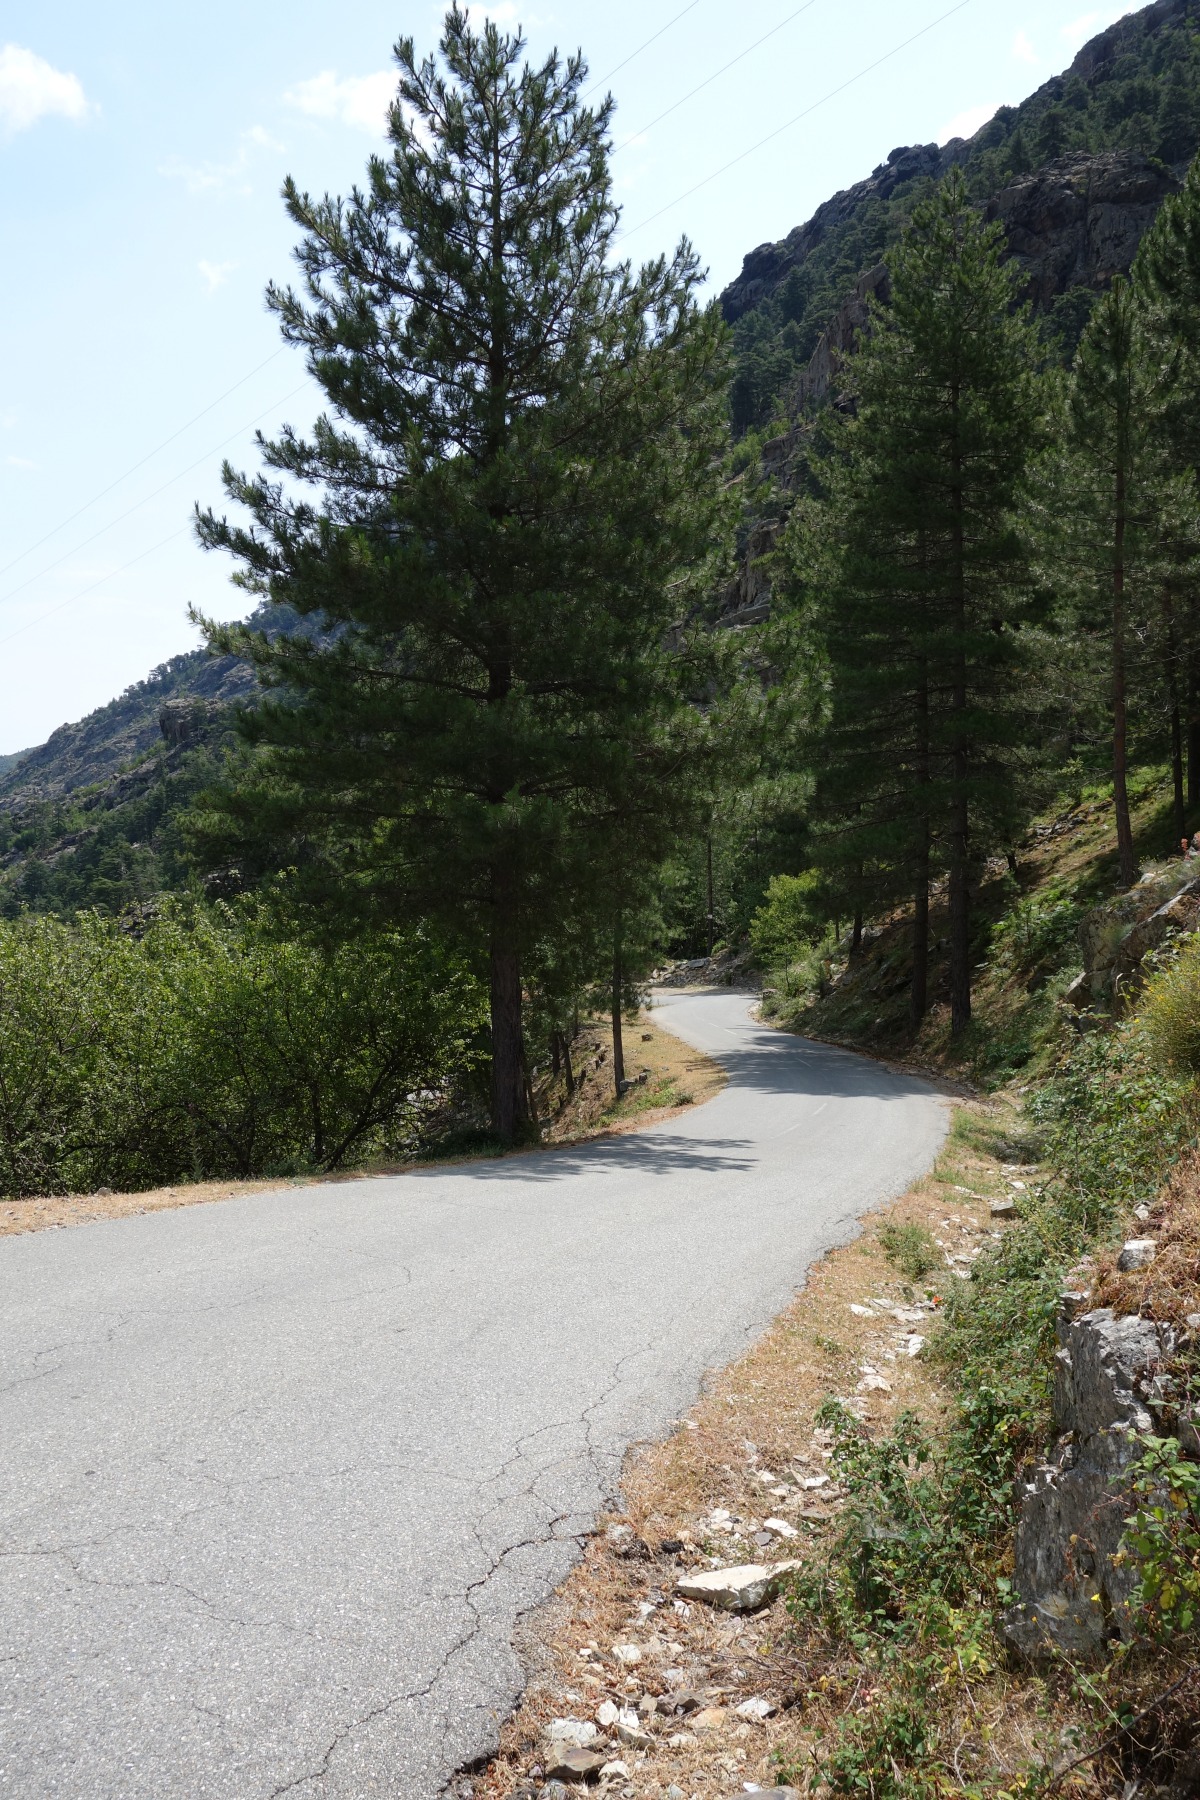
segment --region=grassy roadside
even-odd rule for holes
[[[535,1085],[535,1100],[542,1125],[541,1148],[550,1149],[634,1130],[665,1120],[713,1097],[726,1084],[726,1074],[714,1061],[663,1030],[652,1013],[644,1013],[625,1024],[625,1061],[633,1086],[618,1100],[613,1089],[611,1024],[585,1019],[573,1049],[575,1092],[568,1096],[564,1077],[545,1076]],[[0,1236],[58,1228],[231,1199],[243,1195],[403,1173],[429,1163],[505,1154],[490,1142],[478,1148],[452,1142],[430,1157],[404,1164],[369,1165],[330,1174],[199,1181],[140,1191],[42,1196],[19,1200],[0,1200]]]
[[[553,1719],[595,1722],[607,1769],[597,1791],[630,1800],[716,1800],[786,1780],[807,1795],[868,1795],[873,1800],[1006,1800],[1054,1791],[1086,1800],[1111,1800],[1124,1745],[1055,1781],[1060,1766],[1170,1684],[1187,1665],[1178,1645],[1135,1645],[1107,1669],[1019,1666],[1006,1653],[999,1626],[1009,1595],[1014,1467],[1046,1434],[1053,1303],[1076,1240],[1068,1230],[1050,1242],[1057,1186],[1011,1102],[975,1100],[956,1106],[951,1134],[935,1168],[900,1200],[867,1218],[860,1238],[823,1259],[793,1303],[747,1355],[719,1375],[673,1436],[632,1456],[623,1485],[623,1511],[600,1521],[578,1568],[522,1636],[530,1683],[492,1764],[454,1790],[483,1800],[542,1795]],[[675,1581],[695,1569],[799,1558],[802,1576],[762,1611],[740,1616],[675,1598]],[[1187,1719],[1168,1710],[1154,1721],[1160,1739],[1187,1733]],[[1197,1211],[1200,1216],[1200,1164],[1190,1164]]]
[[[1073,1025],[1062,996],[1081,967],[1079,928],[1087,912],[1115,891],[1111,803],[1093,793],[1034,830],[1013,871],[1003,857],[988,867],[979,915],[976,1023],[966,1042],[951,1045],[941,998],[915,1042],[906,1036],[906,923],[900,914],[872,929],[861,957],[810,956],[769,978],[764,1010],[783,1025],[956,1081],[963,1099],[938,1167],[898,1203],[867,1220],[860,1240],[828,1257],[754,1351],[721,1375],[676,1435],[630,1460],[619,1515],[603,1522],[577,1571],[525,1635],[530,1687],[492,1766],[467,1784],[479,1800],[544,1795],[552,1719],[590,1721],[606,1764],[597,1791],[631,1800],[714,1800],[784,1781],[821,1800],[1016,1800],[1016,1796],[1190,1800],[1200,1792],[1200,1468],[1189,1462],[1165,1504],[1162,1470],[1145,1484],[1149,1583],[1136,1598],[1133,1634],[1089,1667],[1058,1654],[1034,1668],[1009,1649],[1002,1625],[1011,1600],[1018,1472],[1048,1449],[1059,1295],[1065,1284],[1090,1290],[1090,1302],[1180,1324],[1200,1309],[1200,1001],[1189,1001],[1200,955],[1179,962],[1170,1030],[1185,1056],[1174,1064],[1132,1003],[1125,1011]],[[680,1602],[674,1584],[691,1569],[789,1558],[802,1565],[771,1605],[745,1616]],[[1167,812],[1160,784],[1148,779],[1136,797],[1139,849],[1147,861],[1162,853]],[[1119,1273],[1115,1254],[1123,1238],[1146,1234],[1160,1246],[1150,1270]],[[1165,1377],[1200,1397],[1196,1331]],[[1155,966],[1170,971],[1179,946],[1166,945]],[[641,1651],[632,1665],[613,1646]]]

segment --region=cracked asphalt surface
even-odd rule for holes
[[[633,1441],[664,1434],[696,1395],[705,1370],[732,1360],[786,1303],[812,1261],[853,1234],[858,1215],[903,1190],[933,1160],[946,1128],[945,1105],[920,1081],[752,1022],[745,994],[660,994],[662,1023],[729,1067],[730,1086],[709,1104],[634,1136],[491,1162],[258,1195],[0,1241],[0,1795],[101,1800],[366,1800],[367,1795],[433,1800],[456,1767],[487,1749],[521,1685],[511,1630],[565,1576]]]

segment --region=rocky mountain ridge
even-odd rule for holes
[[[1130,47],[1170,26],[1191,22],[1196,13],[1195,0],[1156,0],[1153,4],[1125,17],[1083,45],[1068,70],[1052,77],[1017,109],[1003,107],[969,139],[954,137],[942,146],[935,143],[897,147],[865,179],[831,197],[804,223],[776,242],[761,244],[745,256],[740,274],[723,291],[719,299],[726,321],[733,323],[774,293],[793,269],[800,269],[836,228],[852,221],[873,202],[887,202],[912,182],[940,179],[953,166],[969,167],[996,139],[998,125],[1024,114],[1036,118],[1060,103],[1073,81],[1094,87]],[[1050,217],[1066,208],[1065,226],[1074,226],[1079,204],[1092,174],[1107,193],[1094,204],[1124,216],[1110,239],[1100,237],[1094,257],[1075,258],[1070,267],[1075,282],[1101,279],[1105,248],[1124,249],[1147,204],[1156,205],[1169,188],[1163,188],[1152,202],[1150,196],[1156,184],[1145,154],[1138,165],[1117,169],[1098,157],[1093,171],[1076,161],[1069,187],[1070,199],[1059,196],[1057,210],[1051,196],[1033,192],[1046,170],[1034,169],[1025,182],[1016,184],[1012,209],[1037,217],[1037,206],[1050,203]],[[1110,259],[1109,276],[1116,268],[1128,267],[1131,251],[1125,261]],[[1147,218],[1136,232],[1138,239],[1148,223]]]

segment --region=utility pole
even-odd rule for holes
[[[707,861],[707,953],[710,959],[713,953],[715,916],[714,915],[712,839],[710,834],[706,841]]]

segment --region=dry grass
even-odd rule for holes
[[[526,1626],[522,1646],[531,1678],[521,1706],[502,1729],[500,1755],[470,1786],[478,1800],[501,1800],[535,1786],[544,1761],[543,1727],[552,1717],[592,1717],[604,1699],[649,1710],[646,1746],[613,1745],[607,1752],[629,1769],[603,1782],[601,1792],[657,1800],[673,1785],[689,1800],[717,1800],[749,1782],[772,1785],[781,1766],[802,1766],[823,1708],[811,1698],[823,1676],[810,1667],[782,1600],[746,1618],[694,1604],[681,1610],[671,1595],[677,1576],[718,1556],[724,1564],[779,1560],[818,1545],[839,1504],[814,1414],[830,1394],[847,1399],[869,1428],[884,1429],[907,1407],[936,1427],[950,1402],[912,1342],[936,1319],[939,1290],[970,1262],[994,1229],[988,1203],[1011,1183],[994,1159],[953,1140],[937,1168],[897,1202],[866,1219],[861,1237],[822,1260],[796,1299],[745,1358],[718,1375],[676,1434],[631,1456],[623,1485],[624,1512],[601,1521],[578,1566],[548,1608]],[[885,1223],[914,1225],[935,1239],[941,1266],[917,1282],[908,1281],[885,1256],[878,1233]],[[699,1720],[662,1713],[670,1693],[692,1689],[701,1701]],[[736,1707],[751,1698],[767,1699],[777,1710],[763,1722],[739,1716]],[[612,1655],[613,1644],[637,1643],[643,1658],[631,1671]],[[1011,1709],[1014,1731],[1040,1694]],[[766,1533],[766,1520],[782,1519],[797,1535]],[[854,1704],[832,1682],[830,1703]]]
[[[1116,1249],[1097,1257],[1091,1302],[1123,1314],[1136,1314],[1182,1326],[1189,1314],[1200,1313],[1200,1154],[1194,1153],[1180,1161],[1147,1221],[1131,1222],[1131,1232],[1153,1238],[1158,1246],[1155,1259],[1146,1269],[1123,1273],[1116,1268]]]
[[[671,1117],[714,1096],[726,1085],[727,1075],[719,1065],[661,1029],[644,1014],[624,1030],[626,1066],[636,1085],[618,1102],[612,1089],[612,1026],[589,1021],[583,1027],[576,1049],[579,1080],[576,1097],[567,1103],[564,1084],[543,1083],[537,1097],[543,1121],[543,1145],[550,1147],[638,1129]],[[185,1182],[138,1192],[97,1192],[0,1201],[0,1236],[86,1224],[281,1189],[357,1179],[364,1175],[403,1174],[410,1165],[374,1166],[322,1175]],[[645,1083],[636,1083],[643,1068],[648,1072]]]
[[[543,1123],[543,1142],[556,1145],[581,1141],[599,1135],[629,1131],[670,1118],[713,1097],[727,1084],[727,1075],[720,1065],[661,1028],[651,1013],[640,1013],[634,1021],[624,1023],[623,1038],[626,1078],[635,1084],[618,1100],[614,1089],[611,1021],[586,1019],[571,1050],[577,1091],[568,1097],[564,1076],[543,1079],[535,1094]]]

